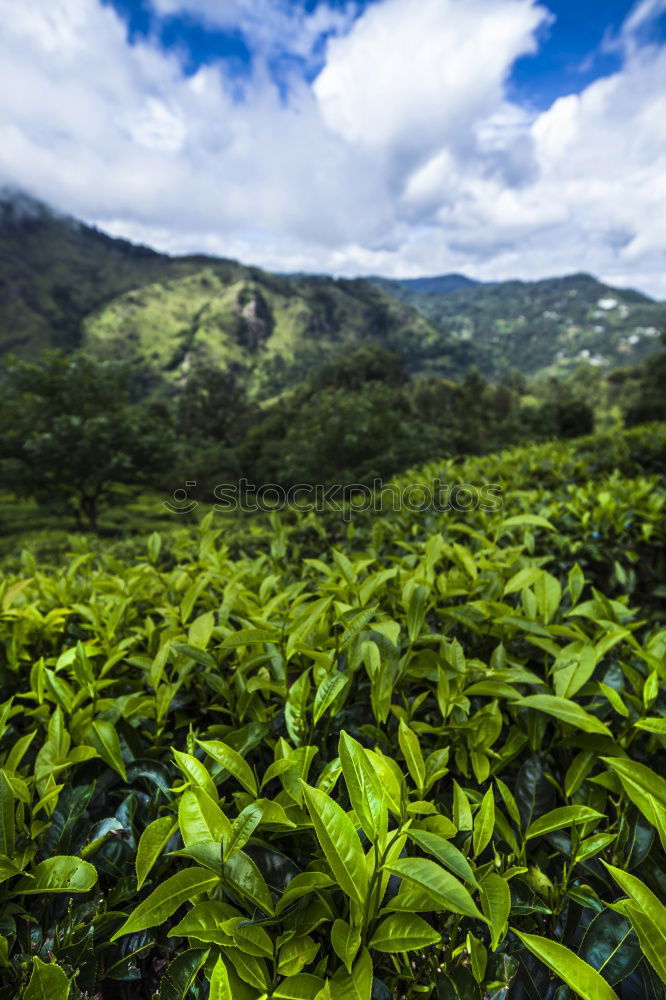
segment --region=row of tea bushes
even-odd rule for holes
[[[526,449],[455,467],[457,482],[502,481],[503,510],[354,513],[351,521],[291,512],[233,525],[211,513],[198,526],[90,552],[81,545],[62,569],[41,568],[25,553],[23,574],[4,579],[0,589],[3,703],[0,707],[0,997],[59,1000],[100,997],[218,1000],[388,1000],[392,997],[492,1000],[640,1000],[666,997],[666,783],[664,775],[666,632],[657,606],[664,545],[664,488],[655,464],[640,465],[660,431],[624,435],[624,472],[590,464],[591,444]],[[426,483],[442,465],[411,478]]]

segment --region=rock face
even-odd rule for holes
[[[239,337],[241,344],[247,349],[254,352],[269,338],[275,325],[272,313],[265,299],[258,290],[245,288],[239,297],[238,304],[239,313],[242,321]]]

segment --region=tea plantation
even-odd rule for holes
[[[651,425],[624,433],[428,466],[397,483],[494,484],[500,503],[446,511],[409,509],[225,517],[212,510],[199,522],[90,549],[83,535],[56,568],[24,551],[19,574],[10,565],[0,583],[0,869],[0,997],[51,1000],[159,998],[205,1000],[489,1000],[662,1000],[666,995],[666,729],[665,522],[666,425]]]

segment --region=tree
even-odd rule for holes
[[[175,401],[175,416],[179,434],[187,439],[198,438],[210,439],[220,444],[232,446],[242,440],[249,422],[255,415],[255,408],[251,406],[244,391],[240,387],[234,374],[218,369],[198,366],[190,372]]]
[[[272,408],[263,421],[251,430],[246,443],[245,464],[249,478],[256,482],[277,482],[284,485],[303,483],[316,484],[372,483],[374,478],[382,478],[425,460],[435,452],[427,425],[414,419],[401,390],[377,381],[370,381],[357,391],[340,388],[296,397]]]
[[[312,391],[317,392],[329,389],[343,389],[357,392],[370,382],[379,382],[394,386],[401,386],[406,383],[407,377],[402,359],[395,354],[372,345],[364,345],[350,354],[342,354],[324,363],[309,378],[309,385]]]
[[[142,484],[154,482],[156,475],[166,468],[171,456],[171,435],[168,427],[153,418],[148,407],[137,399],[138,374],[122,362],[96,360],[82,353],[66,355],[48,354],[40,364],[9,359],[4,363],[0,376],[0,462],[4,482],[18,497],[31,496],[44,505],[73,513],[78,527],[97,530],[100,508],[111,499],[118,484]]]
[[[662,421],[666,419],[666,351],[662,351],[652,357],[636,370],[636,375],[633,393],[629,393],[629,398],[624,399],[625,417],[626,426],[631,427],[642,423],[654,421]],[[662,334],[662,342],[666,343],[666,334]]]

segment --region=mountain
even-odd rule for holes
[[[24,195],[11,192],[0,198],[0,354],[34,355],[47,348],[88,348],[98,353],[137,360],[177,381],[194,365],[203,364],[230,370],[245,380],[252,394],[263,399],[297,383],[324,360],[368,342],[402,354],[410,362],[413,346],[425,343],[437,336],[417,311],[367,282],[301,275],[279,276],[229,260],[202,256],[171,257],[108,235],[56,212]]]
[[[211,260],[194,274],[161,280],[128,292],[90,314],[83,322],[83,344],[99,354],[141,358],[156,369],[176,379],[183,378],[192,365],[203,364],[229,370],[244,381],[254,398],[267,398],[296,385],[323,362],[365,344],[373,344],[402,355],[410,368],[417,359],[412,348],[436,338],[436,333],[417,311],[365,282],[315,277],[287,278],[236,265],[234,271]]]
[[[458,379],[473,365],[494,380],[513,368],[527,374],[565,374],[583,362],[607,368],[641,360],[659,345],[658,331],[666,324],[666,307],[635,291],[614,289],[585,274],[536,282],[479,283],[458,274],[395,281],[381,278],[351,280],[301,274],[277,275],[230,260],[199,255],[173,257],[115,238],[65,216],[18,192],[0,192],[0,353],[33,356],[49,346],[69,350],[79,347],[140,362],[178,384],[193,366],[212,366],[235,373],[256,399],[266,399],[294,386],[324,361],[368,343],[400,354],[409,372]]]
[[[391,279],[375,276],[369,277],[367,280],[404,301],[409,301],[415,294],[418,300],[422,296],[428,297],[446,295],[463,289],[467,289],[479,286],[480,282],[458,273],[451,273],[443,275],[406,279]]]
[[[103,303],[144,282],[153,280],[174,266],[169,258],[145,247],[136,246],[124,240],[114,239],[92,228],[55,213],[41,203],[21,193],[0,191],[0,352],[34,353],[46,347],[73,348],[80,344],[82,319]]]
[[[605,369],[642,361],[660,346],[659,334],[666,326],[666,303],[658,303],[640,292],[608,286],[590,275],[583,273],[538,281],[507,281],[489,284],[470,283],[465,287],[454,288],[456,275],[388,283],[383,279],[369,279],[380,286],[398,285],[394,292],[405,304],[413,306],[437,332],[442,341],[462,351],[464,345],[471,346],[474,363],[486,375],[497,380],[507,370],[517,369],[527,375],[566,375],[584,362]],[[439,368],[436,358],[425,359],[426,367]]]

